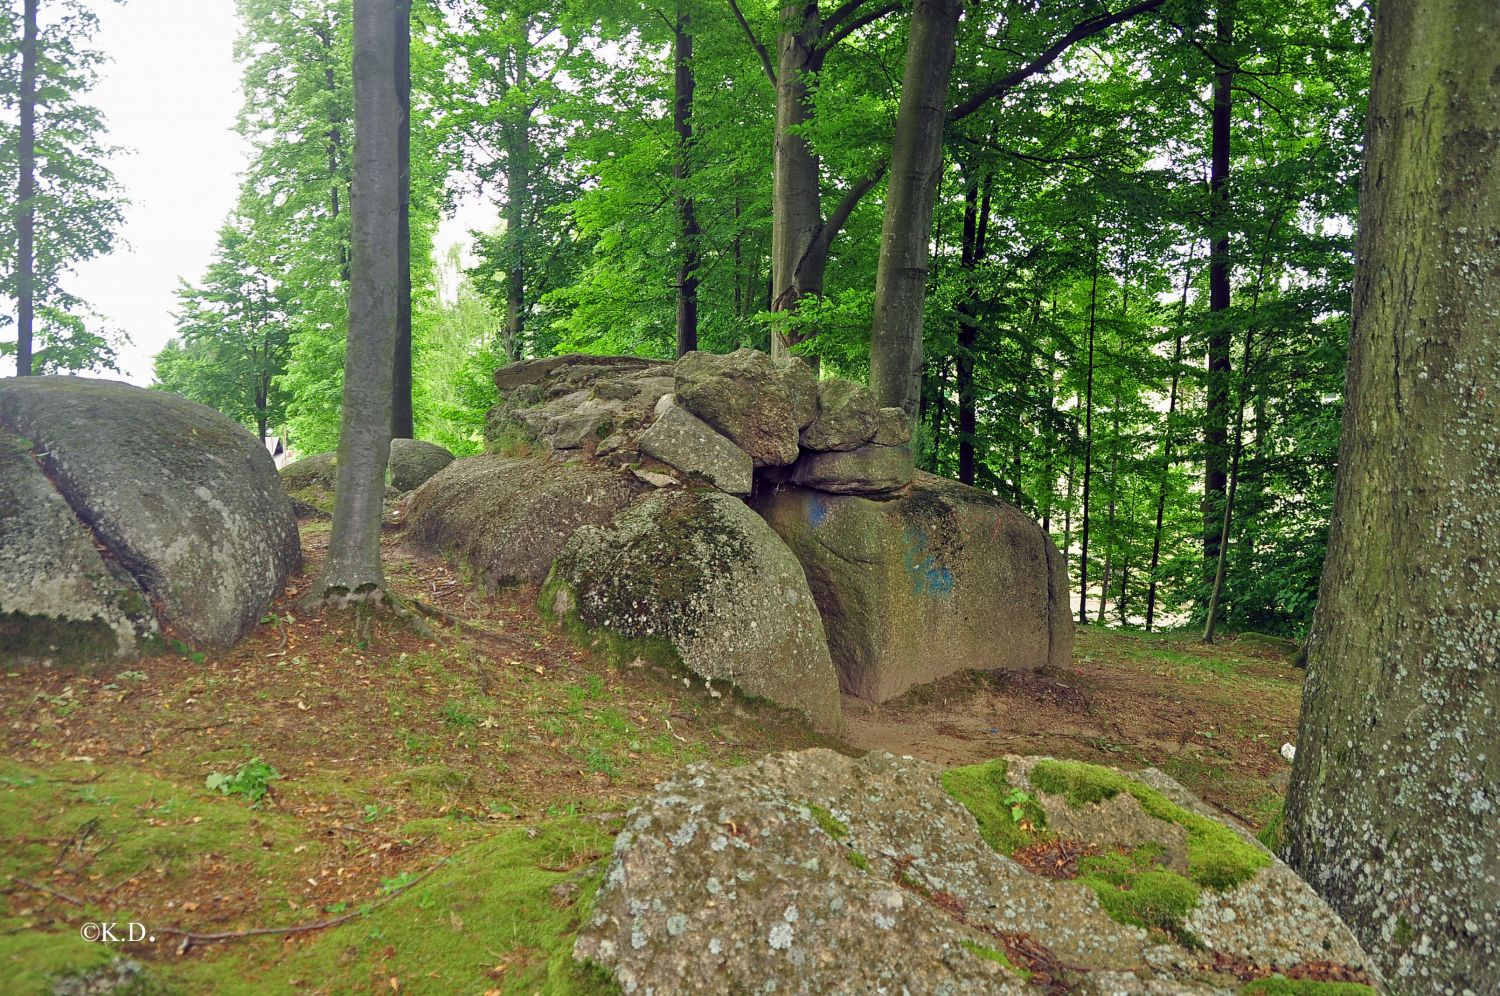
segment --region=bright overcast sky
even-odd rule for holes
[[[111,143],[128,151],[111,165],[130,202],[120,243],[112,255],[84,263],[67,287],[105,316],[108,327],[125,331],[133,341],[120,352],[120,365],[127,380],[144,385],[151,381],[152,357],[171,336],[178,278],[197,281],[210,260],[218,228],[235,202],[239,174],[246,166],[250,148],[232,129],[240,103],[239,76],[232,49],[238,30],[234,0],[128,0],[125,4],[96,3],[101,28],[95,42],[108,58],[101,83],[90,99],[104,113]],[[468,227],[493,225],[492,213],[469,207],[458,222],[446,222],[437,237],[440,247],[460,240]]]

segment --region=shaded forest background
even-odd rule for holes
[[[1068,554],[1082,621],[1140,625],[1202,621],[1222,535],[1227,539],[1222,625],[1300,638],[1311,617],[1330,519],[1344,375],[1358,171],[1369,68],[1369,11],[1343,0],[1148,0],[1134,5],[1035,1],[970,6],[960,24],[927,284],[918,465],[1001,494],[1039,520]],[[758,0],[683,0],[665,5],[588,0],[562,5],[486,0],[414,0],[411,13],[411,244],[415,433],[462,453],[477,451],[494,368],[513,359],[566,351],[674,356],[687,296],[700,349],[766,348],[794,319],[797,348],[832,373],[865,380],[889,158],[910,24],[899,2],[778,6]],[[337,441],[348,279],[352,123],[351,0],[239,0],[244,101],[238,126],[256,150],[210,266],[181,292],[176,339],[156,359],[159,385],[202,401],[263,432],[285,425],[300,453],[332,449]],[[785,129],[815,153],[830,236],[822,292],[801,298],[793,318],[772,293],[777,38],[811,17],[827,43],[811,72],[802,122]],[[493,202],[503,224],[476,237],[472,258],[435,260],[430,248],[442,213],[475,196]],[[49,369],[95,369],[109,360],[80,319],[51,333],[56,345],[87,344]],[[86,109],[87,59],[70,105]],[[58,315],[87,314],[60,295]],[[87,56],[86,31],[67,42]]]

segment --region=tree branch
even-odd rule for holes
[[[899,0],[888,1],[842,24],[837,24],[838,14],[823,25],[823,31],[817,47],[821,52],[825,53],[850,34],[901,9],[903,5]],[[855,9],[862,4],[854,4]]]
[[[1031,62],[982,88],[950,110],[948,117],[950,121],[962,119],[978,110],[990,100],[1005,93],[1031,77],[1045,70],[1075,43],[1109,29],[1138,15],[1150,12],[1162,6],[1165,0],[1141,0],[1118,12],[1087,19],[1078,23]]]
[[[735,0],[728,0],[729,4],[736,19],[743,30],[747,39],[758,55],[764,70],[773,87],[778,86],[778,80],[776,72],[767,50],[763,44],[758,40]]]
[[[826,254],[834,239],[844,226],[862,198],[880,182],[889,167],[889,161],[881,160],[866,176],[852,184],[828,218],[819,228],[799,263],[799,271],[803,262],[817,253]]]

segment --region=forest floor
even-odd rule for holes
[[[101,968],[121,953],[144,964],[154,992],[597,992],[609,987],[570,960],[572,938],[591,901],[628,802],[685,762],[738,765],[772,751],[822,745],[854,754],[879,748],[954,765],[1006,754],[1044,753],[1129,767],[1159,766],[1210,802],[1258,830],[1276,812],[1287,767],[1278,750],[1295,732],[1302,675],[1285,664],[1291,649],[1263,640],[1226,640],[1207,648],[1188,635],[1081,630],[1072,668],[1025,675],[960,674],[881,706],[846,699],[849,730],[843,742],[812,735],[792,714],[718,693],[647,664],[616,666],[568,642],[536,616],[534,588],[487,595],[442,561],[414,554],[389,535],[386,563],[393,589],[473,624],[430,639],[395,621],[361,637],[349,616],[301,616],[294,599],[315,578],[326,543],[326,523],[303,525],[307,568],[252,634],[227,653],[181,651],[86,675],[6,666],[0,675],[0,984],[6,993],[47,992],[58,975]],[[137,943],[91,943],[80,936],[85,924],[103,922],[124,940],[137,923]]]

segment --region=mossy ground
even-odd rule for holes
[[[482,632],[448,633],[440,643],[383,620],[363,640],[335,616],[303,618],[295,600],[316,575],[328,532],[327,522],[302,523],[308,567],[246,641],[222,654],[179,645],[178,651],[84,674],[16,666],[0,667],[0,991],[45,992],[50,978],[102,965],[119,953],[142,961],[157,984],[177,992],[609,992],[607,981],[570,961],[573,934],[587,910],[625,806],[685,762],[736,765],[771,751],[831,743],[808,733],[794,716],[736,696],[715,699],[640,644],[583,649],[538,616],[535,588],[485,594],[446,564],[407,553],[390,534],[386,562],[394,590],[476,623]],[[365,908],[370,912],[335,928],[196,945],[179,955],[175,937],[144,944],[93,945],[77,935],[82,922],[106,920],[207,932],[304,925]],[[206,788],[209,774],[233,774],[257,757],[281,774],[259,806]],[[955,775],[973,781],[995,827],[1016,826],[992,768]],[[899,753],[924,753],[927,730],[912,723]],[[1129,651],[1140,639],[1113,635],[1109,646]],[[869,868],[869,859],[849,848],[850,864]],[[813,817],[835,837],[838,820]],[[1013,751],[1007,743],[981,756]]]
[[[1373,996],[1377,992],[1369,986],[1357,983],[1320,981],[1300,979],[1290,979],[1277,975],[1252,982],[1239,989],[1239,996]]]
[[[388,548],[386,565],[395,591],[472,621],[482,632],[451,632],[434,642],[394,622],[380,621],[363,641],[335,615],[303,618],[295,599],[315,575],[327,535],[327,523],[303,523],[309,568],[246,640],[223,654],[191,648],[85,674],[8,666],[0,678],[0,992],[45,992],[51,978],[99,966],[118,953],[142,961],[155,982],[179,992],[391,992],[470,993],[608,992],[603,979],[571,961],[572,938],[592,896],[624,807],[667,774],[694,760],[735,765],[772,750],[826,744],[781,712],[683,687],[679,674],[629,657],[619,667],[579,647],[537,617],[535,588],[486,595],[442,563]],[[207,932],[302,925],[373,907],[367,914],[332,929],[194,945],[179,955],[175,936],[140,944],[91,944],[78,937],[81,923],[104,920]],[[256,757],[280,773],[259,805],[206,787],[211,774],[234,775]],[[375,906],[431,868],[431,875],[383,905]]]

